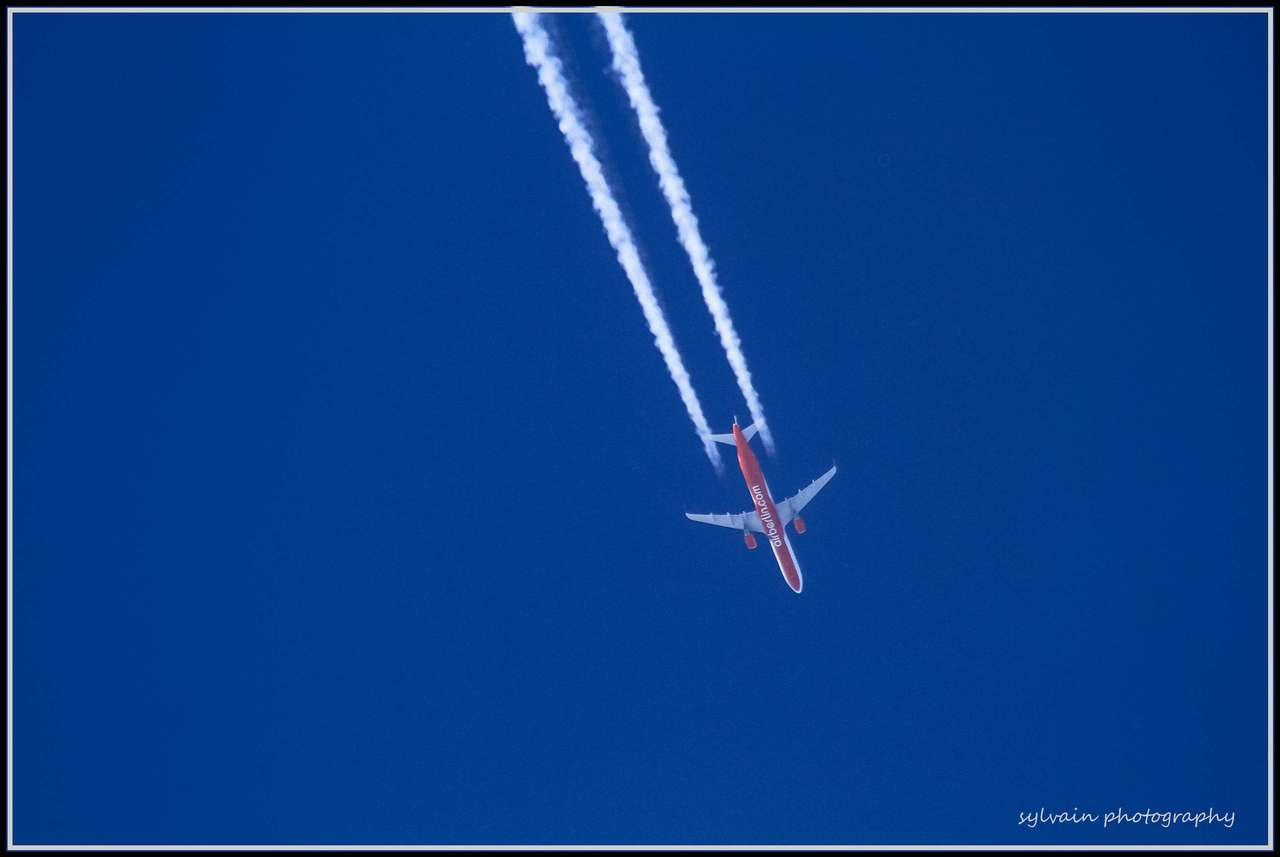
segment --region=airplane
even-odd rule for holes
[[[735,417],[731,434],[709,435],[715,442],[736,447],[740,466],[754,505],[753,511],[732,514],[684,514],[692,521],[741,530],[747,548],[752,551],[758,546],[753,533],[760,533],[768,539],[785,580],[795,593],[800,593],[803,585],[801,570],[786,532],[786,525],[792,524],[797,534],[805,533],[806,525],[799,513],[836,474],[836,465],[795,495],[775,503],[750,443],[758,428],[755,423],[743,430]]]

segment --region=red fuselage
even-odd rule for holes
[[[781,521],[759,463],[745,436],[735,421],[733,431],[740,467],[754,506],[764,530],[763,534],[771,546],[785,580],[793,591],[799,593],[802,588],[802,575],[785,530],[785,524]]]

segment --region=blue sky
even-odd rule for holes
[[[805,570],[805,592],[793,596],[765,552],[747,553],[738,534],[686,522],[683,511],[739,511],[748,499],[728,454],[723,479],[709,468],[506,15],[21,14],[13,18],[13,836],[16,843],[1262,843],[1267,837],[1267,16],[1252,14],[631,15],[630,23],[777,439],[769,483],[787,495],[838,460],[841,472],[806,514],[810,532],[792,539]],[[745,413],[593,19],[579,14],[549,22],[699,393],[716,428]],[[1019,811],[1233,810],[1234,827],[1018,827]]]

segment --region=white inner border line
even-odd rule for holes
[[[958,13],[1038,14],[1049,13],[1113,13],[1120,14],[1153,13],[1173,14],[1264,13],[1270,11],[1270,7],[1183,8],[1179,7],[865,7],[858,8],[789,7],[698,7],[662,8],[611,6],[586,7],[514,6],[508,7],[322,7],[315,8],[301,7],[10,7],[10,13],[200,13],[326,13],[349,14],[490,13],[507,14],[514,10],[524,9],[542,14],[594,14],[598,10],[614,10],[632,14],[732,13],[873,14]]]
[[[8,382],[8,419],[5,456],[8,463],[6,589],[8,596],[6,686],[8,693],[6,715],[8,848],[12,851],[270,851],[781,851],[787,849],[822,851],[1271,851],[1275,828],[1275,648],[1274,624],[1275,519],[1274,442],[1275,189],[1274,46],[1275,23],[1270,6],[1233,6],[1223,9],[1170,6],[1019,6],[1015,8],[984,6],[935,8],[920,6],[833,9],[815,8],[721,8],[715,7],[630,9],[623,6],[488,6],[478,9],[444,5],[440,8],[292,8],[288,6],[226,8],[163,6],[46,6],[11,6],[8,10],[8,114],[5,119],[8,136],[8,213],[6,283]],[[299,13],[312,14],[443,14],[460,13],[507,14],[514,9],[530,9],[540,13],[593,14],[599,9],[612,9],[629,14],[727,13],[876,14],[1218,14],[1227,13],[1266,14],[1267,20],[1267,841],[1265,845],[1035,845],[958,845],[936,844],[900,845],[607,845],[445,845],[93,845],[89,844],[19,845],[13,841],[13,20],[15,14],[169,14],[180,13],[225,14]]]

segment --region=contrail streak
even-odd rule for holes
[[[721,459],[714,443],[710,438],[711,431],[641,260],[632,236],[593,149],[593,140],[581,121],[579,108],[562,73],[560,60],[553,53],[549,38],[536,13],[513,10],[512,19],[521,36],[527,63],[537,71],[538,79],[547,96],[549,105],[583,178],[595,209],[599,215],[609,240],[642,308],[646,321],[708,456],[717,472],[721,471]]]
[[[649,157],[669,206],[680,240],[690,260],[705,303],[712,316],[720,341],[762,440],[771,454],[776,449],[738,337],[715,275],[714,264],[701,237],[688,192],[669,149],[665,130],[641,69],[637,47],[618,12],[598,12],[607,34],[613,57],[613,67],[618,72],[649,149]]]

